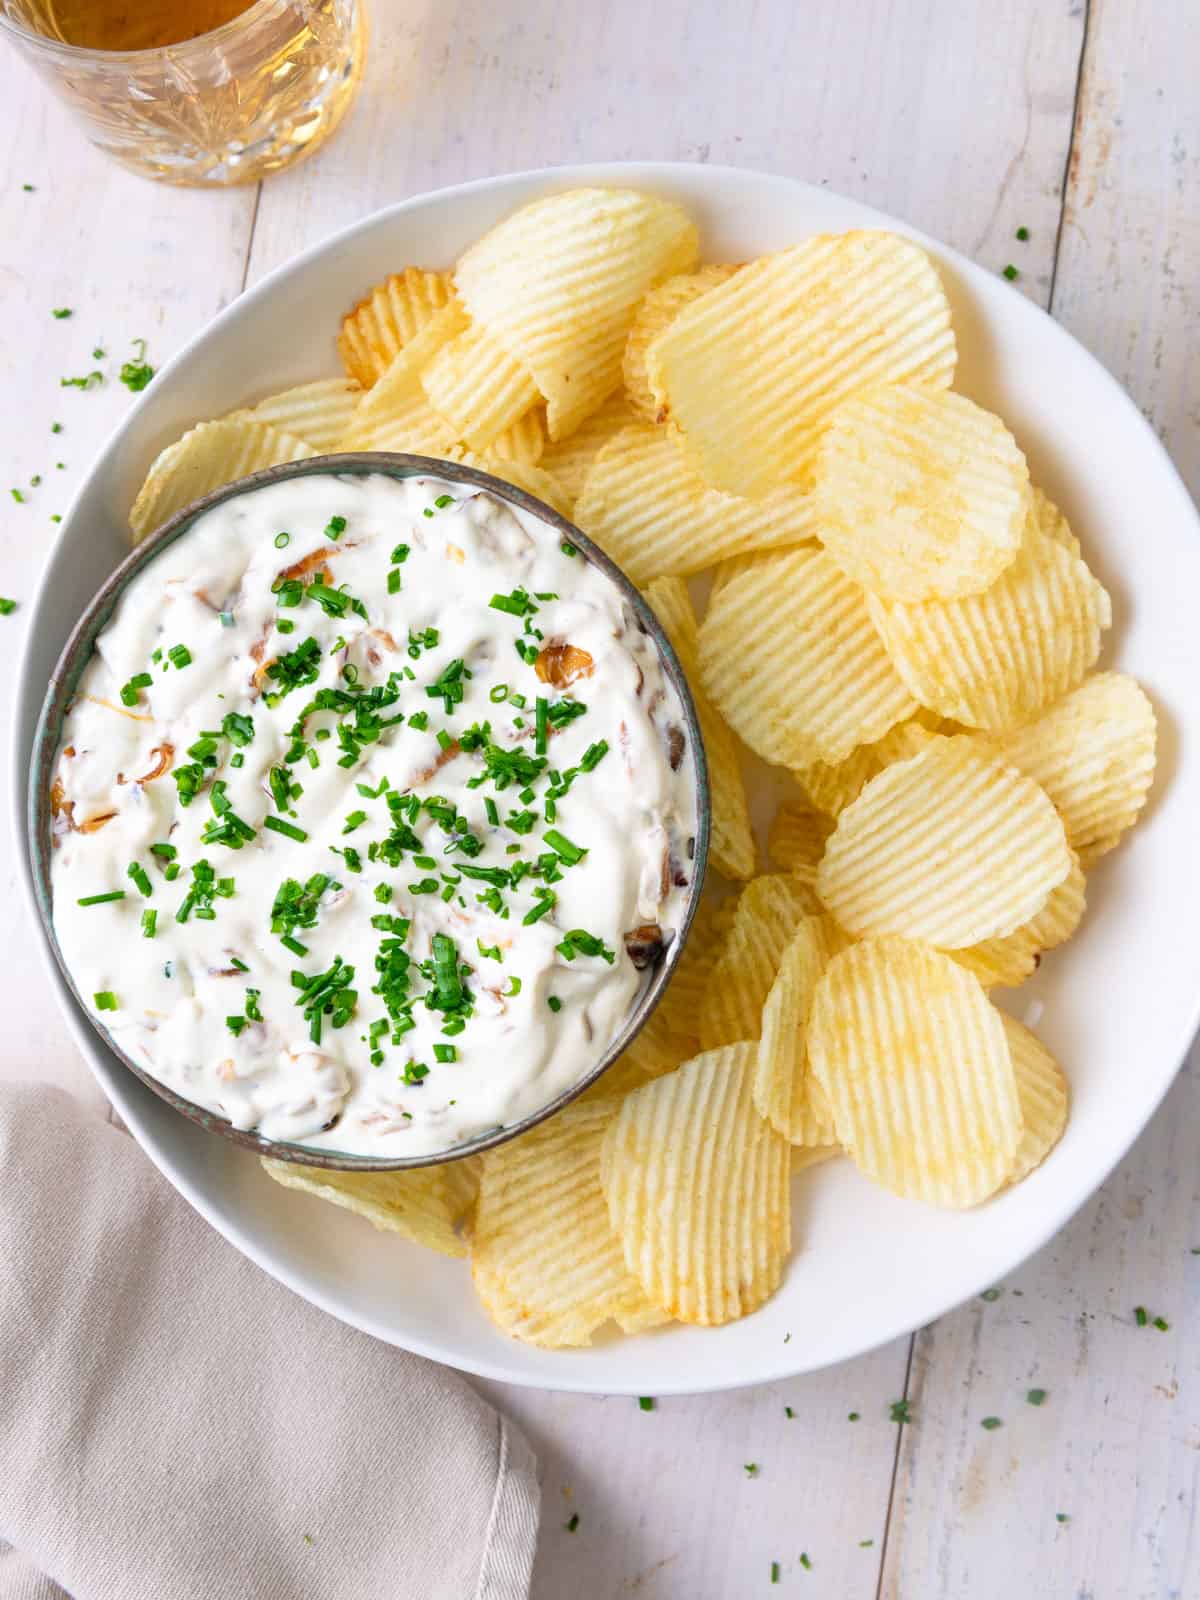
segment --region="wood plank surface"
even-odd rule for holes
[[[1139,1143],[1081,1215],[1007,1284],[998,1300],[964,1307],[917,1336],[912,1373],[913,1425],[904,1431],[882,1593],[886,1600],[990,1600],[1070,1596],[1079,1600],[1183,1600],[1200,1593],[1200,1541],[1194,1524],[1200,1460],[1200,1359],[1193,1336],[1200,1302],[1200,1238],[1196,1135],[1200,1119],[1200,1058],[1196,1051]],[[1194,357],[1200,324],[1200,105],[1193,84],[1194,53],[1169,21],[1183,14],[1092,0],[1051,310],[1126,386],[1169,448],[1194,493],[1200,488],[1200,370]],[[1029,1388],[1048,1391],[1041,1407],[1026,1402]],[[988,1415],[1001,1416],[1003,1428],[982,1429]],[[1151,1320],[1139,1327],[1134,1311],[1141,1304]]]

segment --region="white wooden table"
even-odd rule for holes
[[[142,183],[96,156],[14,56],[0,56],[0,372],[0,457],[24,504],[4,498],[0,593],[27,597],[74,482],[130,398],[116,383],[87,394],[58,387],[59,375],[88,372],[98,342],[112,372],[140,336],[159,363],[248,283],[345,222],[414,192],[494,172],[589,159],[664,158],[733,163],[795,174],[880,205],[998,270],[1014,262],[1022,290],[1057,316],[1112,369],[1151,418],[1195,491],[1200,482],[1200,107],[1187,5],[1127,0],[889,0],[516,0],[379,0],[365,88],[345,128],[315,160],[257,190],[199,194]],[[648,1415],[631,1402],[485,1388],[525,1426],[545,1465],[544,1529],[533,1593],[540,1600],[808,1594],[840,1600],[1164,1600],[1200,1596],[1200,1539],[1192,1515],[1200,1477],[1200,1176],[1200,1073],[1189,1066],[1127,1161],[1059,1238],[988,1299],[856,1362],[814,1377],[720,1397],[668,1400]],[[57,1012],[16,887],[11,843],[6,837],[0,953],[5,1018],[0,1070],[42,1076],[99,1099]],[[0,620],[0,661],[10,673],[25,623],[21,612]],[[1134,1325],[1137,1303],[1169,1320],[1169,1332]],[[889,1421],[889,1404],[907,1399],[909,1425]]]

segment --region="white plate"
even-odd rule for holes
[[[1196,922],[1200,893],[1200,625],[1200,529],[1191,501],[1152,431],[1116,383],[1060,327],[996,277],[929,240],[953,302],[960,352],[958,387],[1005,417],[1028,455],[1035,479],[1063,506],[1115,602],[1116,622],[1104,660],[1138,674],[1160,710],[1160,775],[1144,826],[1093,874],[1084,931],[1028,985],[1007,998],[1019,1017],[1038,1005],[1040,1030],[1072,1081],[1073,1115],[1061,1146],[1026,1183],[969,1214],[940,1213],[890,1197],[838,1161],[797,1182],[795,1253],[782,1289],[759,1314],[720,1330],[672,1328],[575,1352],[551,1353],[513,1343],[489,1324],[476,1304],[466,1268],[378,1233],[341,1212],[278,1188],[245,1153],[187,1123],[119,1066],[73,1004],[47,951],[47,970],[95,1076],[151,1158],[212,1225],[278,1279],[335,1315],[389,1342],[488,1377],[556,1389],[653,1394],[715,1390],[785,1377],[845,1359],[925,1323],[1009,1272],[1064,1224],[1124,1154],[1165,1093],[1197,1025],[1200,977]],[[737,260],[831,228],[905,227],[859,204],[786,179],[706,166],[644,164],[584,167],[487,180],[412,200],[371,217],[300,256],[229,307],[161,373],[94,465],[64,522],[33,606],[16,720],[16,804],[22,836],[32,731],[51,667],[79,611],[126,550],[125,512],[152,456],[189,424],[337,366],[333,337],[341,314],[384,275],[408,262],[441,266],[517,205],[547,190],[588,182],[648,187],[682,201],[701,223],[705,257]]]

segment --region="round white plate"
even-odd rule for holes
[[[485,1376],[554,1389],[653,1394],[715,1390],[785,1377],[845,1359],[927,1322],[1007,1273],[1059,1229],[1124,1154],[1165,1093],[1197,1025],[1200,965],[1195,929],[1200,893],[1200,625],[1200,529],[1192,503],[1151,429],[1113,379],[1055,323],[992,274],[927,239],[952,299],[960,352],[958,387],[1005,417],[1028,456],[1035,479],[1063,506],[1114,601],[1116,618],[1104,661],[1135,673],[1152,693],[1161,718],[1159,776],[1144,825],[1093,874],[1083,932],[1007,1003],[1037,1028],[1064,1065],[1072,1086],[1073,1114],[1061,1146],[1026,1183],[968,1214],[941,1213],[887,1196],[840,1160],[796,1180],[795,1251],[782,1290],[755,1316],[719,1330],[672,1328],[559,1354],[516,1344],[491,1326],[476,1303],[466,1267],[376,1232],[353,1217],[273,1184],[249,1155],[187,1123],[119,1066],[75,1007],[47,951],[47,967],[83,1053],[117,1110],[159,1168],[213,1225],[276,1278],[338,1317],[395,1344]],[[33,729],[50,670],[76,616],[126,550],[125,515],[151,457],[188,425],[314,375],[339,371],[333,340],[341,314],[382,277],[410,262],[440,267],[516,206],[547,191],[587,182],[645,187],[678,199],[699,219],[705,258],[734,260],[785,246],[819,231],[868,226],[913,231],[859,204],[787,179],[709,166],[637,164],[582,167],[493,179],[420,197],[381,212],[302,255],[235,302],[163,370],[95,463],[63,524],[32,611],[16,721],[16,808],[24,844],[25,791]]]

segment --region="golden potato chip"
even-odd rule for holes
[[[1043,535],[1062,545],[1075,557],[1083,559],[1080,542],[1073,532],[1064,514],[1036,485],[1031,488],[1031,514],[1038,529]]]
[[[362,393],[361,387],[351,380],[336,378],[319,380],[284,391],[259,402],[254,406],[232,414],[233,418],[263,423],[306,442],[319,454],[337,450]]]
[[[927,946],[887,936],[853,945],[834,957],[818,982],[808,1028],[808,1059],[827,1096],[839,1141],[866,1175],[902,1196],[956,1209],[974,1205],[993,1193],[1009,1176],[1022,1132],[1021,1108],[1003,1022],[976,979],[948,956]]]
[[[1057,1062],[1033,1033],[1007,1014],[1000,1013],[1008,1042],[1023,1121],[1023,1130],[1008,1176],[1009,1183],[1018,1183],[1040,1164],[1058,1142],[1066,1128],[1069,1098],[1067,1082]]]
[[[944,726],[942,720],[923,710],[918,710],[914,716],[896,725],[874,743],[861,745],[842,761],[834,764],[816,762],[794,769],[794,775],[813,806],[830,817],[836,817],[860,792],[865,783],[892,762],[915,754],[933,739]]]
[[[805,1034],[817,981],[841,942],[830,918],[822,916],[806,916],[801,919],[780,960],[779,969],[764,1004],[752,1091],[756,1108],[784,1138],[797,1145],[820,1146],[836,1143],[831,1115],[823,1089],[810,1074]]]
[[[816,761],[840,762],[858,745],[880,739],[893,725],[910,717],[917,707],[892,665],[868,617],[865,598],[820,549],[801,548],[758,558],[716,589],[699,632],[701,684],[737,734],[765,760],[797,768]]]
[[[431,407],[451,424],[457,437],[476,450],[485,451],[503,434],[539,404],[540,394],[528,371],[497,340],[474,323],[441,347],[419,374]]]
[[[1005,937],[990,939],[969,947],[947,952],[974,974],[985,988],[997,986],[1014,987],[1025,981],[1036,969],[1042,953],[1063,943],[1074,934],[1086,909],[1086,879],[1078,858],[1072,850],[1070,873],[1050,894],[1043,908],[1028,922]]]
[[[466,318],[457,302],[450,302],[434,313],[381,374],[356,407],[339,448],[346,451],[392,451],[443,456],[459,442],[454,426],[432,409],[420,380],[420,372],[438,351],[462,330]]]
[[[672,277],[647,293],[637,308],[623,354],[622,371],[627,401],[632,410],[641,420],[651,423],[658,421],[658,404],[651,392],[646,370],[646,351],[655,338],[665,330],[685,306],[728,279],[738,268],[733,265],[703,265],[694,272]]]
[[[989,586],[1017,555],[1029,507],[1029,475],[1024,457],[1003,421],[957,393],[911,387],[884,387],[853,396],[834,411],[819,445],[813,494],[820,542],[847,577],[879,596],[908,603],[973,594]]]
[[[313,457],[319,452],[302,440],[258,422],[227,418],[196,425],[156,457],[128,515],[135,544],[192,501],[254,472],[272,466]]]
[[[792,1145],[791,1150],[791,1170],[793,1175],[826,1163],[845,1154],[839,1144],[833,1143],[828,1145],[818,1146],[810,1146]]]
[[[1036,780],[1046,791],[1062,816],[1069,840],[1086,865],[1114,847],[1139,816],[1153,780],[1156,760],[1156,720],[1153,706],[1138,682],[1122,673],[1096,673],[1030,723],[1005,735],[997,744],[1003,758]]]
[[[689,930],[686,943],[655,1013],[655,1019],[675,1037],[696,1039],[694,1054],[699,1052],[699,1016],[714,966],[736,917],[739,896],[718,897],[711,878],[704,891]]]
[[[1084,564],[1063,545],[1044,536],[1030,518],[1019,555],[986,591],[957,599],[906,605],[868,596],[869,611],[897,671],[916,700],[933,711],[971,727],[1000,731],[1024,721],[1076,685],[1099,655],[1102,631],[1111,626],[1111,603],[1107,593]]]
[[[600,1146],[620,1103],[612,1098],[574,1102],[527,1134],[485,1153],[472,1241],[472,1274],[477,1292],[492,1319],[509,1335],[546,1348],[589,1345],[594,1331],[613,1317],[628,1331],[668,1320],[665,1312],[656,1313],[625,1266],[622,1249],[612,1229],[600,1178]]]
[[[811,885],[815,883],[816,873],[831,826],[829,818],[811,807],[801,798],[785,800],[770,824],[767,846],[770,857],[775,866]]]
[[[367,389],[380,377],[398,353],[452,297],[451,275],[409,267],[380,284],[344,318],[337,344],[348,376]]]
[[[1011,933],[1043,908],[1051,891],[1067,877],[1072,863],[1062,822],[1040,787],[969,736],[936,739],[917,755],[886,767],[840,815],[817,872],[816,893],[846,931],[860,937],[891,933],[954,950]]]
[[[650,195],[622,189],[579,188],[531,202],[489,232],[462,256],[455,271],[455,288],[475,321],[524,365],[546,401],[550,439],[563,439],[620,385],[623,348],[639,299],[657,282],[694,264],[698,248],[696,228],[680,206]]]
[[[704,1051],[740,1041],[759,1039],[763,1005],[777,973],[782,954],[802,917],[819,909],[811,890],[798,879],[782,873],[752,879],[739,896],[731,925],[708,977],[699,1011],[699,1032]]]
[[[691,687],[708,763],[711,798],[710,861],[728,878],[745,881],[754,875],[756,854],[738,748],[734,737],[700,687],[697,659],[698,626],[686,585],[681,578],[660,578],[647,585],[645,597],[664,627]]]
[[[741,267],[731,279],[687,306],[648,348],[645,367],[657,407],[680,429],[707,482],[730,493],[759,497],[784,481],[809,481],[820,432],[835,408],[852,394],[889,382],[948,388],[955,370],[955,345],[948,304],[933,263],[920,247],[892,233],[857,230],[838,235],[823,235]]]
[[[543,456],[546,442],[544,411],[539,405],[497,436],[493,442],[483,454],[488,460],[513,461],[526,466],[536,466]]]
[[[469,1251],[454,1227],[472,1207],[479,1176],[479,1158],[468,1158],[410,1171],[354,1173],[310,1167],[263,1157],[260,1163],[271,1177],[286,1188],[297,1189],[362,1216],[381,1230],[396,1232],[411,1241],[451,1257],[465,1257]]]
[[[757,1310],[779,1285],[790,1244],[790,1146],[755,1111],[752,1094],[755,1046],[743,1043],[703,1054],[627,1097],[604,1139],[600,1171],[612,1224],[623,1245],[625,1262],[650,1301],[685,1323],[716,1326]]]
[[[639,584],[656,575],[689,574],[743,552],[794,546],[813,539],[816,531],[809,497],[791,485],[757,502],[726,495],[707,487],[670,431],[638,422],[628,426],[600,449],[589,468],[576,503],[574,520]]]
[[[547,445],[542,458],[542,465],[553,474],[573,503],[577,500],[589,469],[600,449],[635,419],[623,392],[618,390],[564,439]]]

